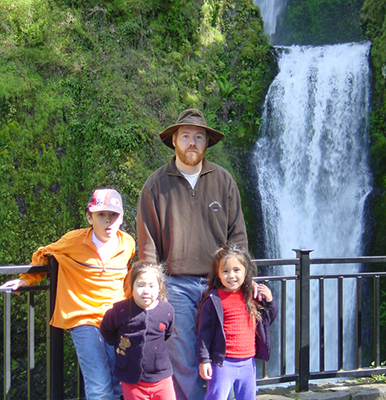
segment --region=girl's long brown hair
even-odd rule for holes
[[[258,321],[261,317],[260,313],[257,309],[255,301],[253,299],[253,295],[252,278],[257,275],[256,268],[248,252],[243,248],[234,245],[230,245],[219,248],[216,252],[212,261],[211,271],[208,276],[208,288],[203,297],[203,301],[211,289],[220,289],[224,288],[219,277],[219,269],[222,264],[227,262],[228,258],[234,257],[244,266],[246,274],[245,279],[240,289],[242,292],[246,303],[247,309],[252,321],[257,317]]]
[[[159,293],[158,300],[166,300],[166,290],[164,282],[165,278],[163,265],[153,264],[149,262],[145,261],[136,261],[131,267],[125,280],[124,289],[125,298],[129,299],[133,297],[133,287],[134,283],[138,276],[146,272],[152,271],[156,275],[159,286]]]

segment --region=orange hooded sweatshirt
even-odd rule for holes
[[[112,304],[124,298],[123,287],[123,281],[127,273],[129,262],[135,252],[135,241],[130,235],[122,231],[118,231],[119,244],[114,255],[104,264],[98,254],[96,246],[92,243],[92,227],[69,232],[56,242],[44,247],[39,248],[33,255],[31,265],[43,265],[48,263],[47,255],[53,255],[59,263],[57,295],[54,312],[50,323],[57,328],[68,329],[81,325],[91,325],[99,327],[106,310],[112,307]],[[21,274],[20,278],[26,281],[28,285],[34,285],[41,281],[46,274],[41,272],[31,274]]]

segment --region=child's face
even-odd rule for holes
[[[117,235],[117,232],[123,220],[122,215],[114,212],[106,211],[100,211],[102,212],[87,213],[87,219],[89,224],[93,226],[94,233],[98,240],[105,243],[106,242]]]
[[[133,297],[136,304],[140,307],[144,309],[150,309],[155,307],[158,303],[157,299],[159,295],[159,285],[158,280],[156,274],[152,271],[148,271],[150,272],[145,272],[139,275],[134,282],[133,287]]]
[[[239,290],[244,282],[246,274],[245,267],[238,261],[236,257],[233,256],[229,258],[224,262],[221,262],[219,268],[219,277],[226,291],[233,292]]]

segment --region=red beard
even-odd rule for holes
[[[177,146],[176,144],[175,149],[176,154],[183,164],[190,166],[195,166],[199,164],[203,159],[205,155],[205,151],[200,151],[198,150],[194,147],[190,147],[184,151]],[[194,150],[194,152],[190,151]]]

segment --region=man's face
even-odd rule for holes
[[[173,135],[172,141],[175,148],[176,155],[179,160],[184,164],[190,166],[195,166],[199,164],[202,160],[204,158],[208,142],[206,131],[204,128],[194,126],[190,125],[186,125],[178,128],[177,133]]]

